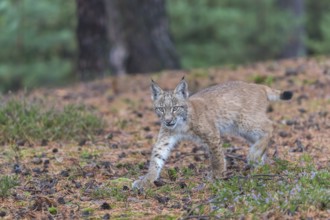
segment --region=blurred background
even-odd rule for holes
[[[0,0],[0,91],[4,92],[35,88],[39,86],[56,86],[82,80],[84,81],[109,75],[120,75],[136,73],[147,73],[170,69],[186,69],[222,66],[231,66],[259,61],[306,56],[317,56],[330,54],[330,1],[326,0],[199,0],[77,0]]]

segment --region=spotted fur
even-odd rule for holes
[[[250,145],[250,149],[247,160],[251,163],[264,163],[267,149],[273,130],[272,122],[267,118],[266,111],[270,101],[287,100],[292,97],[292,92],[287,91],[283,92],[272,89],[266,86],[236,81],[228,82],[207,88],[189,97],[188,86],[183,78],[174,91],[163,91],[156,83],[152,81],[151,86],[152,98],[155,110],[161,122],[161,126],[157,141],[152,151],[148,173],[141,179],[134,182],[132,187],[141,189],[154,182],[158,178],[163,167],[173,148],[182,140],[190,140],[205,145],[209,151],[210,155],[212,173],[214,178],[222,177],[226,169],[226,163],[221,141],[222,135],[232,135],[241,137],[247,141]]]

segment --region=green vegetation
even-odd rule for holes
[[[91,193],[91,197],[98,199],[105,198],[113,198],[117,201],[126,201],[130,193],[129,191],[129,187],[127,186],[131,186],[132,182],[132,180],[125,178],[119,178],[110,181],[106,183],[101,186],[94,189]]]
[[[11,189],[12,189],[20,184],[16,176],[9,176],[5,175],[0,178],[0,197],[3,198],[8,197],[10,195]]]
[[[178,177],[178,171],[174,168],[170,168],[167,170],[169,178],[171,181],[175,181]]]
[[[253,1],[211,0],[182,0],[180,1],[167,1],[167,7],[172,35],[184,68],[190,68],[216,66],[222,65],[234,67],[238,64],[259,60],[274,59],[279,57],[284,46],[290,38],[288,37],[289,31],[296,22],[303,22],[306,31],[305,42],[307,53],[313,55],[330,54],[330,30],[329,26],[330,16],[328,12],[330,8],[330,1],[305,0],[305,17],[301,21],[291,18],[287,11],[279,8],[276,0]],[[24,88],[30,89],[39,86],[43,86],[64,84],[74,78],[74,72],[78,54],[76,34],[77,17],[75,1],[57,0],[58,1],[46,0],[36,2],[32,0],[1,0],[0,5],[0,28],[1,32],[0,41],[0,92],[13,91]],[[207,76],[207,71],[194,73],[200,77]]]
[[[0,40],[0,45],[1,49],[0,54],[0,91],[15,90],[23,88],[31,88],[42,85],[44,86],[48,85],[61,84],[68,81],[73,71],[76,53],[75,30],[76,17],[75,12],[75,1],[57,0],[59,1],[45,0],[36,2],[33,0],[20,0],[16,1],[8,0],[2,0],[0,3],[0,27],[1,31]]]
[[[183,176],[187,177],[185,178],[193,177],[195,173],[194,170],[188,167],[184,167],[182,170]]]
[[[89,207],[82,209],[82,215],[83,217],[87,217],[93,214],[95,210],[93,208]]]
[[[89,160],[87,159],[97,158],[99,155],[99,153],[94,151],[91,152],[87,150],[83,150],[80,155],[81,160],[82,159]]]
[[[275,80],[273,76],[269,75],[268,76],[262,75],[255,75],[252,77],[252,81],[255,83],[260,84],[265,84],[269,86],[270,86],[274,83],[274,79]]]
[[[49,213],[53,215],[56,215],[57,213],[57,208],[52,206],[48,208]]]
[[[194,0],[183,0],[181,1],[172,1],[168,3],[169,14],[171,21],[171,28],[177,48],[182,58],[183,66],[188,68],[214,66],[233,63],[239,63],[273,58],[279,55],[285,43],[287,34],[291,24],[288,14],[274,5],[275,1],[232,1],[228,0],[224,1],[208,0],[204,1]],[[272,14],[272,16],[267,15]]]
[[[117,202],[118,201],[123,201],[125,198],[126,197],[125,194],[122,193],[122,189],[121,189],[117,187],[101,187],[96,189],[95,189],[91,195],[92,198],[99,199],[111,198],[115,198]]]
[[[329,12],[330,8],[330,3],[327,1],[320,1],[306,0],[306,27],[308,38],[307,36],[306,43],[310,54],[330,54],[330,30],[329,26],[330,18]]]
[[[16,143],[17,141],[24,142],[46,141],[61,140],[73,140],[78,141],[92,139],[94,135],[100,134],[104,126],[104,122],[90,110],[86,106],[68,105],[62,109],[48,108],[40,103],[28,103],[23,100],[13,100],[0,104],[0,133],[2,134],[0,137],[0,143]]]
[[[196,206],[191,213],[202,215],[207,205],[213,204],[213,215],[219,216],[227,218],[250,214],[257,216],[263,213],[269,212],[276,213],[285,213],[292,216],[295,212],[311,208],[322,210],[326,210],[330,208],[330,174],[328,169],[317,170],[313,165],[309,159],[305,160],[306,156],[302,156],[304,166],[293,164],[283,160],[277,160],[275,165],[265,165],[244,176],[235,176],[226,181],[219,181],[211,187],[215,197],[211,202]]]
[[[167,5],[170,19],[171,29],[174,39],[184,67],[190,68],[237,64],[262,60],[278,58],[280,55],[284,46],[290,38],[290,29],[299,22],[302,22],[306,30],[305,42],[308,54],[330,54],[330,29],[328,28],[330,20],[328,12],[330,8],[330,3],[325,1],[317,1],[309,0],[305,1],[306,7],[306,12],[303,20],[293,19],[288,12],[278,7],[276,0],[256,1],[236,1],[226,0],[222,1],[212,0],[198,1],[200,0],[183,0],[181,1],[169,1]]]

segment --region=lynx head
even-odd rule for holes
[[[165,91],[160,88],[153,80],[151,86],[152,98],[156,114],[157,114],[160,119],[163,126],[169,129],[173,129],[186,120],[187,116],[187,100],[189,95],[187,82],[182,77],[182,79],[175,89],[174,91]]]

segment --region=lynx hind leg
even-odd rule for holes
[[[267,154],[267,149],[270,143],[271,138],[272,136],[273,130],[272,121],[268,120],[260,126],[251,130],[249,136],[253,136],[254,137],[249,139],[254,139],[254,140],[250,148],[248,156],[248,160],[249,164],[253,165],[258,164],[263,164],[266,162]]]

